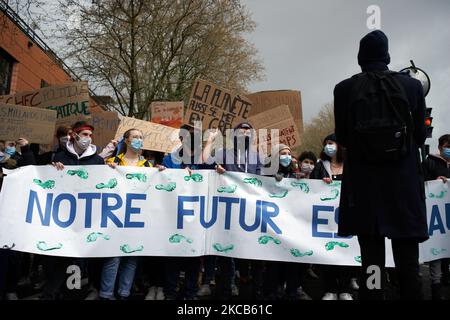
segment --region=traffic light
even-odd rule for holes
[[[426,136],[427,138],[431,138],[432,137],[432,133],[433,129],[432,124],[433,117],[431,117],[431,114],[432,108],[426,108],[425,122],[426,132]]]

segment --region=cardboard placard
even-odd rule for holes
[[[122,117],[115,135],[116,140],[122,139],[124,133],[128,130],[134,128],[141,130],[143,132],[144,140],[144,145],[143,149],[169,153],[173,151],[177,147],[181,145],[179,138],[179,129],[174,128],[150,122],[128,117]]]
[[[252,108],[250,113],[250,117],[251,117],[281,105],[288,105],[292,116],[298,129],[300,134],[303,132],[303,123],[302,110],[301,95],[300,91],[290,90],[279,90],[275,91],[262,91],[246,95],[252,102]]]
[[[57,113],[57,126],[64,125],[71,125],[77,121],[82,120],[88,120],[90,115],[89,106],[89,97],[88,82],[73,82],[68,84],[51,86],[32,91],[20,92],[14,95],[0,96],[0,102],[5,103],[55,110]]]
[[[91,118],[89,122],[94,126],[93,143],[98,147],[96,148],[100,150],[106,146],[113,138],[114,140],[120,121],[118,113],[114,111],[103,111],[99,112],[95,111],[91,113]]]
[[[56,119],[56,111],[40,109],[30,107],[0,103],[0,139],[5,140],[11,140],[15,141],[19,138],[26,138],[31,143],[46,144],[50,144],[53,142]]]
[[[197,79],[194,84],[184,120],[184,123],[194,126],[194,121],[201,121],[203,130],[214,128],[218,128],[224,135],[227,129],[232,129],[240,123],[247,120],[250,114],[250,110],[252,106],[252,102],[245,96],[236,94],[230,91],[205,80]]]
[[[250,121],[255,129],[267,129],[268,131],[267,135],[263,135],[263,141],[259,141],[259,145],[263,147],[263,152],[271,149],[271,142],[270,129],[279,129],[279,143],[285,144],[291,148],[291,149],[300,145],[301,143],[298,129],[287,105],[282,105],[258,114],[254,116],[250,117]],[[259,131],[258,136],[259,138]]]
[[[184,101],[170,102],[161,102],[152,102],[150,106],[151,116],[151,122],[160,124],[175,128],[180,128],[183,122],[184,105]]]

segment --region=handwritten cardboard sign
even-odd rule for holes
[[[89,119],[90,114],[89,107],[89,97],[88,82],[73,82],[67,84],[51,86],[32,91],[20,92],[14,95],[0,96],[0,102],[3,103],[20,105],[55,110],[57,115],[57,126],[62,125],[71,125],[77,121]]]
[[[179,138],[179,129],[174,128],[150,122],[128,117],[122,117],[117,130],[115,137],[118,140],[122,139],[124,133],[128,130],[134,128],[141,130],[143,132],[144,140],[144,145],[143,149],[169,153],[173,151],[176,147],[181,145]]]
[[[265,91],[249,94],[247,96],[252,102],[252,108],[250,113],[250,117],[254,116],[260,113],[264,112],[281,105],[285,105],[289,106],[289,110],[300,133],[304,132],[303,131],[303,123],[302,110],[301,95],[300,91],[290,90],[278,90],[274,91]]]
[[[219,128],[224,135],[227,129],[232,129],[240,123],[247,120],[250,114],[250,110],[252,106],[252,102],[245,96],[239,95],[205,80],[197,79],[194,84],[184,120],[184,123],[194,126],[196,121],[202,122],[202,130],[214,128]]]
[[[270,133],[270,129],[279,129],[279,143],[285,144],[292,148],[299,146],[301,143],[298,129],[287,105],[282,105],[258,114],[254,116],[250,117],[250,121],[255,129],[268,129],[267,135],[261,135],[263,140],[259,142],[260,146],[267,146],[267,150],[271,150],[272,139]]]
[[[103,148],[113,139],[114,139],[120,122],[119,116],[117,112],[111,111],[91,111],[91,117],[90,122],[94,127],[93,143],[101,150]]]
[[[53,141],[56,119],[56,111],[52,110],[48,110],[22,106],[0,103],[0,139],[5,140],[16,140],[19,138],[26,138],[30,143],[47,144],[51,144]]]

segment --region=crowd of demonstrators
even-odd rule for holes
[[[423,168],[425,181],[436,180],[441,180],[446,184],[450,175],[450,134],[445,134],[439,138],[438,144],[439,154],[430,154],[422,164]],[[440,259],[429,262],[432,296],[432,300],[443,300],[442,287],[443,284],[449,285],[450,280],[449,267],[449,259]]]
[[[213,256],[193,257],[148,257],[76,258],[32,255],[7,249],[0,249],[0,294],[3,299],[17,299],[18,284],[21,277],[34,268],[30,264],[42,264],[44,284],[40,299],[49,300],[64,299],[64,287],[67,277],[67,266],[74,264],[81,266],[84,276],[88,278],[88,289],[84,295],[87,300],[129,299],[140,287],[146,300],[201,299],[210,296],[215,299],[228,299],[239,296],[239,287],[246,286],[253,289],[249,297],[256,299],[273,300],[283,299],[292,300],[308,300],[312,298],[304,291],[305,285],[302,281],[306,275],[315,279],[323,292],[322,300],[351,300],[353,292],[358,290],[355,278],[360,276],[360,268],[344,266],[322,265],[312,266],[308,264],[240,259]],[[228,171],[261,174],[263,166],[252,148],[252,126],[248,123],[241,123],[234,130],[234,149],[219,149],[213,154],[211,150],[219,131],[211,133],[198,160],[194,151],[197,146],[194,142],[203,140],[194,138],[196,131],[191,126],[183,126],[179,136],[183,146],[169,154],[143,150],[143,133],[138,129],[131,129],[125,132],[121,141],[112,140],[101,152],[92,142],[95,128],[84,122],[77,122],[71,127],[60,127],[57,131],[58,143],[51,152],[39,155],[36,151],[40,148],[29,144],[25,137],[15,141],[0,141],[0,168],[13,169],[24,165],[51,164],[59,171],[68,165],[108,165],[113,168],[120,166],[155,167],[162,171],[166,168],[184,170],[191,174],[192,170],[215,169],[217,173],[222,174]],[[295,179],[319,179],[328,184],[338,181],[345,181],[347,154],[334,133],[323,139],[322,151],[318,160],[314,153],[305,150],[297,159],[288,146],[281,144],[274,148],[279,165],[272,177],[278,181],[288,178]],[[450,135],[446,134],[439,139],[439,154],[430,154],[422,164],[425,180],[440,180],[446,183],[450,172]],[[442,286],[448,285],[449,273],[448,258],[429,262],[433,299],[443,299]],[[364,291],[360,290],[359,297],[365,299]]]

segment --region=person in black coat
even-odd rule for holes
[[[441,180],[446,184],[450,175],[450,134],[445,134],[439,138],[439,154],[430,154],[422,164],[424,173],[425,181],[437,180]],[[429,262],[432,294],[432,300],[443,300],[442,289],[442,283],[448,284],[450,279],[449,270],[449,259],[440,259]]]
[[[18,283],[21,276],[22,266],[26,265],[23,260],[30,254],[4,249],[0,249],[0,301],[5,297],[9,300],[17,300],[17,295]],[[30,146],[28,142],[25,138],[21,138],[16,141],[5,141],[5,150],[0,150],[0,191],[3,178],[2,168],[9,169],[15,169],[19,167],[36,164],[34,156],[30,149]],[[15,150],[18,145],[20,148],[20,153]]]
[[[52,165],[59,170],[63,170],[65,165],[75,165],[79,166],[92,165],[105,165],[104,159],[98,155],[96,146],[92,144],[92,138],[94,127],[83,121],[79,121],[72,126],[72,131],[64,149],[54,155]],[[56,300],[60,298],[61,294],[61,289],[65,281],[67,267],[75,262],[73,258],[67,257],[56,257],[48,256],[45,267],[46,281],[41,299],[48,300]],[[89,280],[94,287],[98,290],[100,283],[100,276],[103,259],[98,258],[83,259],[88,262],[88,266]]]
[[[421,170],[418,147],[423,145],[426,138],[425,121],[425,101],[421,83],[405,74],[395,73],[394,77],[398,80],[406,93],[414,125],[412,151],[400,160],[375,165],[361,160],[360,151],[349,144],[352,127],[347,121],[350,117],[350,103],[353,87],[357,79],[349,78],[336,85],[334,92],[335,131],[339,145],[347,148],[340,201],[339,232],[341,236],[357,235],[361,249],[363,273],[365,277],[369,276],[366,272],[368,265],[378,265],[382,271],[385,265],[385,237],[391,238],[395,264],[398,272],[401,297],[407,299],[422,299],[422,293],[418,270],[419,243],[428,239],[428,234],[423,177]],[[388,39],[382,31],[376,30],[361,38],[358,56],[358,62],[363,72],[385,72],[391,59],[388,52]],[[383,290],[367,290],[365,281],[363,278],[360,296],[363,299],[383,299]]]

